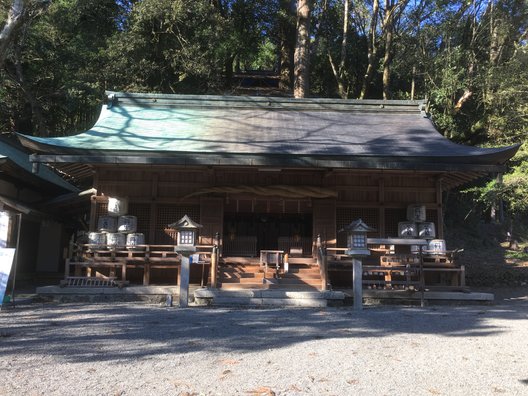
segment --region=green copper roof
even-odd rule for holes
[[[109,93],[109,103],[104,107],[98,120],[92,128],[75,136],[51,138],[19,136],[24,144],[38,153],[78,155],[99,155],[94,161],[113,162],[117,159],[104,160],[104,156],[128,156],[123,162],[134,162],[136,158],[152,158],[163,155],[169,159],[184,156],[196,162],[198,157],[201,164],[214,164],[227,162],[249,156],[272,158],[279,163],[277,157],[290,158],[323,158],[341,161],[361,158],[397,161],[433,162],[493,165],[502,164],[514,154],[518,147],[486,149],[455,144],[438,133],[431,121],[423,112],[423,101],[391,101],[320,99],[294,99],[258,97],[201,96]],[[66,161],[56,156],[56,162]]]

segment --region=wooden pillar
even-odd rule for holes
[[[148,240],[145,241],[145,243],[150,244],[155,244],[160,242],[156,240],[156,226],[158,211],[158,206],[156,202],[152,202],[150,206],[150,212],[149,229]]]
[[[143,284],[144,286],[148,286],[150,282],[150,264],[148,263],[144,263],[144,269],[143,280]]]
[[[217,281],[218,261],[218,247],[215,245],[213,248],[211,256],[211,270],[210,268],[211,274],[210,273],[211,280],[211,287],[213,288],[217,288]]]
[[[378,229],[380,238],[384,238],[386,236],[385,225],[385,208],[384,204],[385,200],[385,182],[384,177],[380,177],[379,182],[378,188],[379,188],[378,194],[379,212],[378,217],[379,215],[379,220]],[[375,224],[370,226],[375,227]]]
[[[89,230],[92,231],[96,231],[97,225],[97,205],[98,205],[96,200],[92,199],[90,205],[90,209]],[[99,190],[98,179],[98,171],[97,168],[94,177],[93,182],[93,186],[96,190],[96,195]]]
[[[70,271],[70,258],[67,258],[65,261],[65,268],[64,275],[64,279],[67,279],[69,277]]]
[[[325,292],[328,288],[328,256],[326,252],[326,249],[323,248],[322,261],[323,268],[322,275],[321,290]]]
[[[126,275],[127,269],[127,267],[126,262],[122,264],[122,271],[121,276],[122,274],[121,278],[123,279],[120,279],[124,282],[126,281],[127,273]]]
[[[436,196],[437,218],[437,237],[440,239],[444,239],[444,228],[443,213],[442,190],[442,179],[438,178],[436,182]]]

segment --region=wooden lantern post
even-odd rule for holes
[[[370,251],[367,246],[367,232],[376,231],[363,222],[362,219],[358,219],[339,231],[347,231],[347,249],[346,254],[352,257],[353,269],[353,285],[354,305],[354,309],[358,310],[362,310],[362,263],[361,258],[370,255]]]
[[[197,230],[203,226],[195,222],[185,215],[178,221],[167,226],[177,231],[177,243],[174,250],[181,255],[181,267],[179,299],[179,307],[188,307],[188,297],[190,273],[190,255],[196,252]]]

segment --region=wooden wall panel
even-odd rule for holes
[[[224,203],[222,198],[205,198],[205,197],[200,200],[200,222],[203,227],[200,231],[200,244],[207,245],[213,245],[216,233],[218,233],[220,237],[220,246],[223,233],[224,213]]]
[[[175,242],[172,234],[165,231],[167,225],[180,220],[184,215],[188,215],[193,221],[199,222],[200,214],[200,209],[198,205],[192,206],[188,205],[168,204],[159,204],[157,207],[157,212],[154,227],[154,236],[153,234],[154,241],[150,243],[159,244],[174,244]]]
[[[338,232],[344,227],[348,225],[353,221],[361,219],[369,226],[376,229],[376,231],[368,234],[369,237],[379,237],[379,212],[378,208],[366,208],[338,207],[336,210],[337,247],[346,247],[346,241],[347,237],[346,232]]]
[[[313,210],[313,236],[314,240],[320,233],[322,241],[328,247],[336,245],[336,204],[335,200],[313,200],[312,204]]]

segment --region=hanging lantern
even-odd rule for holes
[[[342,229],[338,232],[347,231],[347,249],[346,254],[353,256],[361,256],[370,255],[370,251],[367,246],[367,233],[375,230],[370,227],[363,222],[362,219],[358,219]]]

